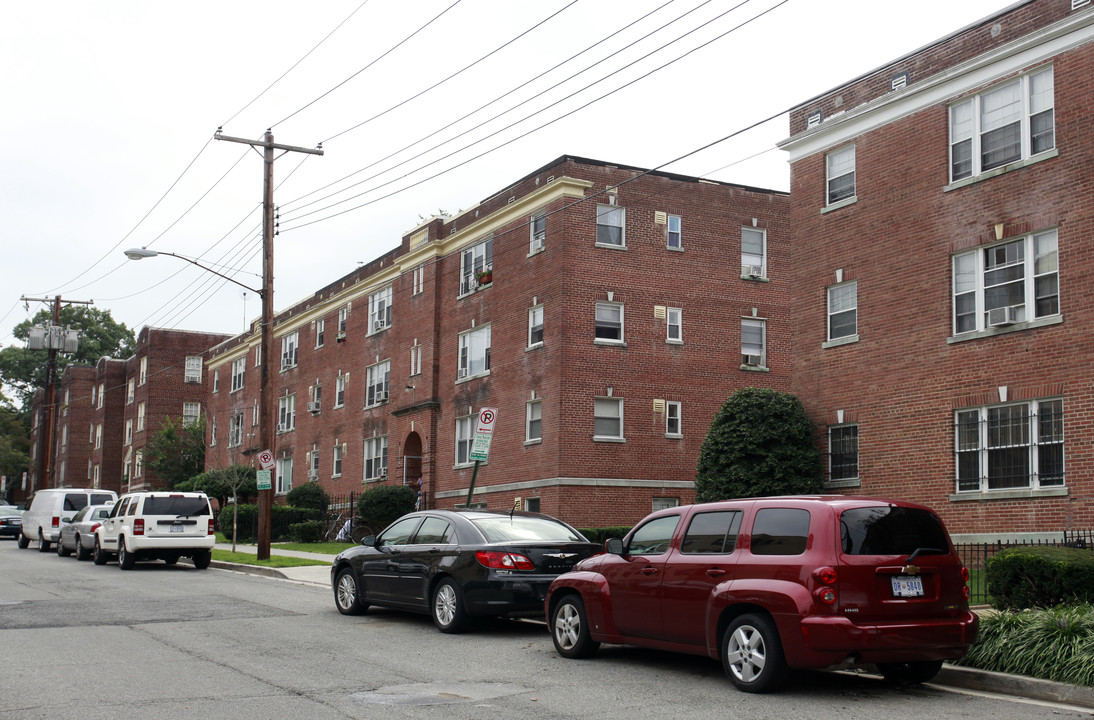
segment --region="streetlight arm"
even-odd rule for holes
[[[170,252],[152,250],[145,248],[133,248],[123,251],[127,258],[131,260],[138,260],[163,255],[169,256],[181,259],[237,285],[262,297],[264,294],[262,290],[255,289],[198,262],[190,258]]]

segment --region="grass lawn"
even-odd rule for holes
[[[256,554],[250,553],[212,549],[212,559],[218,561],[277,568],[282,567],[291,567],[317,565],[329,565],[327,561],[272,554],[268,560],[258,560]]]

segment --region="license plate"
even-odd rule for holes
[[[924,593],[922,578],[919,576],[897,576],[891,578],[892,592],[895,597],[922,597]]]
[[[175,533],[180,533],[184,532],[184,526],[180,525],[171,525],[170,528],[170,532]]]

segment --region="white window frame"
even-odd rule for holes
[[[95,449],[99,449],[102,447],[103,427],[101,423],[96,425],[95,434]]]
[[[127,404],[132,404],[135,399],[135,385],[136,381],[134,378],[130,378],[127,384]]]
[[[682,216],[670,214],[666,218],[666,248],[674,250],[682,250]]]
[[[227,443],[229,448],[242,446],[243,440],[243,425],[244,421],[242,412],[233,412],[229,417],[229,426]]]
[[[325,319],[321,318],[315,321],[315,349],[318,349],[324,346],[325,342]]]
[[[286,433],[295,430],[295,394],[291,394],[282,396],[278,399],[278,418],[277,433]]]
[[[741,367],[751,367],[766,368],[766,319],[751,317],[742,317],[741,322]],[[756,356],[760,359],[758,363],[749,362]],[[755,342],[757,331],[759,335],[759,341]]]
[[[348,313],[349,309],[347,305],[338,309],[337,332],[342,333],[346,333],[348,322]]]
[[[212,387],[212,393],[219,393],[219,368],[213,370]]]
[[[187,426],[196,423],[200,417],[201,413],[201,403],[197,402],[183,402],[182,419],[183,426]]]
[[[529,223],[530,233],[529,256],[542,251],[545,249],[546,227],[546,210],[541,210],[531,215]]]
[[[597,441],[624,441],[624,407],[623,398],[609,396],[594,398],[594,422],[593,439]],[[614,429],[606,426],[610,423],[618,425],[618,433],[606,434],[602,431]]]
[[[335,392],[335,401],[334,408],[339,408],[344,407],[345,401],[345,388],[348,376],[349,375],[338,375],[336,379]]]
[[[136,430],[140,432],[145,430],[146,418],[146,406],[144,402],[140,402],[137,407],[137,419]]]
[[[140,359],[139,366],[139,384],[142,385],[146,384],[148,371],[148,359],[146,355]]]
[[[392,288],[389,286],[369,295],[369,313],[368,334],[373,334],[386,330],[392,324]]]
[[[1054,68],[1048,66],[998,84],[974,96],[951,105],[949,111],[949,165],[951,183],[971,178],[1032,158],[1055,149],[1054,85]],[[1008,156],[985,161],[985,146],[993,142],[989,134],[1010,130],[1010,141],[1005,145],[1017,151]],[[1049,120],[1049,128],[1038,133],[1036,143],[1034,124]],[[1012,95],[1010,103],[1005,100],[1008,93]]]
[[[201,383],[202,379],[203,364],[201,356],[187,356],[185,359],[184,378],[184,382],[189,383]]]
[[[281,369],[283,371],[296,367],[298,363],[298,348],[299,334],[297,330],[282,336]]]
[[[309,473],[309,480],[318,478],[320,462],[320,454],[318,444],[313,444],[313,449],[308,453]]]
[[[952,289],[952,328],[955,336],[972,332],[1001,329],[1009,325],[1011,330],[1026,327],[1022,323],[1060,315],[1059,258],[1058,230],[1051,229],[958,253],[952,257],[953,282]],[[1015,298],[1003,288],[1018,286],[1021,302],[1012,302]],[[1022,274],[1021,278],[1012,277],[1019,268]],[[994,320],[991,310],[1009,308],[996,312]],[[994,282],[998,274],[1000,282]]]
[[[595,245],[601,247],[626,248],[626,217],[625,208],[620,206],[599,204],[596,208],[596,240]],[[614,241],[612,237],[618,230],[618,242]]]
[[[126,420],[125,431],[125,439],[124,444],[129,446],[132,442],[133,438],[133,419]]]
[[[469,456],[472,442],[475,417],[474,415],[455,418],[454,450],[455,454],[455,459],[454,466],[459,467],[466,466],[472,464]]]
[[[666,401],[665,406],[665,437],[674,439],[683,437],[682,426],[682,402],[678,401]]]
[[[134,477],[139,477],[143,476],[143,450],[137,450],[134,456]]]
[[[276,459],[276,485],[275,494],[280,496],[288,493],[293,488],[293,480],[292,476],[293,470],[293,459],[291,456]]]
[[[387,473],[388,451],[388,439],[386,435],[364,439],[364,482],[375,481],[386,477]]]
[[[682,344],[683,340],[682,335],[682,308],[668,307],[666,310],[666,343],[675,344]]]
[[[389,397],[390,383],[390,373],[391,365],[390,360],[385,360],[366,368],[366,408],[374,407],[387,402]]]
[[[412,273],[412,295],[416,295],[421,294],[424,290],[424,278],[425,268],[423,264],[422,266],[415,267]]]
[[[525,444],[542,443],[542,398],[537,398],[526,403],[526,433]]]
[[[955,411],[955,488],[957,493],[1001,493],[1011,491],[1023,492],[1060,489],[1066,486],[1064,415],[1062,398],[1044,398],[1029,401],[1011,402],[962,409]],[[1009,483],[1005,476],[993,477],[993,468],[999,468],[1024,453],[1026,472],[1014,476]],[[1055,472],[1049,473],[1052,464],[1056,465]]]
[[[332,454],[332,477],[336,478],[342,476],[342,471],[344,448],[341,443],[336,442],[333,447]]]
[[[458,371],[458,381],[490,374],[491,325],[487,324],[459,334]]]
[[[217,421],[215,416],[210,419],[209,428],[209,445],[214,447],[217,443]]]
[[[544,306],[540,304],[529,309],[528,314],[528,327],[527,348],[530,349],[542,346],[544,342]]]
[[[625,343],[625,336],[624,332],[625,322],[624,307],[622,303],[605,301],[597,301],[595,308],[594,323],[594,343],[621,345]],[[618,337],[602,336],[602,333],[608,333],[618,326]],[[608,317],[609,314],[618,314],[618,320],[612,317]]]
[[[97,405],[97,409],[101,409],[104,405],[105,387],[105,383],[101,383],[99,387]],[[37,426],[37,414],[36,416],[35,428]]]
[[[826,205],[830,206],[852,201],[857,197],[856,174],[856,150],[854,144],[850,144],[828,153],[826,157]]]
[[[858,339],[858,322],[857,279],[846,282],[831,286],[826,289],[827,299],[827,320],[826,325],[828,341],[846,341]],[[849,316],[853,312],[854,322],[854,332],[844,333],[833,337],[833,323],[837,316]],[[853,290],[853,298],[849,292]]]
[[[742,277],[751,278],[756,277],[765,279],[767,275],[766,260],[766,241],[767,233],[766,229],[750,227],[741,227],[741,253]],[[759,251],[755,253],[754,249],[757,242],[759,246]],[[755,275],[754,271],[758,269],[760,274]]]
[[[459,296],[465,295],[475,291],[479,286],[476,274],[492,268],[493,253],[492,249],[493,243],[492,235],[482,241],[462,250],[460,257],[460,277]]]
[[[231,384],[230,393],[234,393],[243,389],[245,385],[245,376],[246,358],[242,357],[232,361],[231,369]]]
[[[410,350],[410,369],[409,376],[421,375],[421,364],[423,347],[416,338]]]

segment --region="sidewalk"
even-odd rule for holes
[[[1020,697],[1094,710],[1094,688],[1090,688],[1044,680],[945,664],[938,675],[928,684],[994,694]],[[210,566],[241,572],[288,580],[330,589],[330,565],[334,555],[286,550],[271,547],[271,554],[300,557],[323,561],[322,565],[281,568],[271,568],[242,564],[213,561]],[[235,547],[238,552],[257,553],[257,546],[240,544]],[[231,551],[233,546],[229,543],[217,543],[216,549]]]

